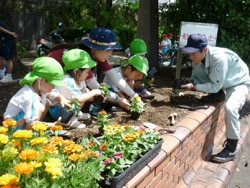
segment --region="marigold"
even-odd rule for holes
[[[75,162],[75,161],[80,160],[82,155],[80,154],[72,153],[74,154],[69,155],[68,159]]]
[[[22,139],[27,138],[32,138],[32,130],[17,130],[17,131],[13,133],[13,137],[18,138],[24,138]]]
[[[28,149],[21,151],[21,153],[19,155],[20,158],[24,160],[28,159],[35,160],[39,155],[40,154],[39,151],[32,149]]]
[[[37,131],[41,134],[43,134],[46,129],[47,131],[48,125],[47,124],[40,122],[35,122],[37,123],[33,124],[32,129]]]
[[[30,164],[35,168],[41,167],[42,165],[42,163],[40,162],[35,161],[31,161]]]
[[[54,131],[59,130],[63,130],[63,127],[60,125],[55,125],[51,127],[50,130]]]
[[[0,132],[1,134],[5,134],[8,130],[8,128],[4,127],[0,127]]]
[[[63,145],[66,146],[73,144],[75,144],[75,142],[71,140],[63,140]]]
[[[10,185],[14,185],[18,184],[19,180],[19,178],[17,176],[9,174],[5,174],[1,176],[0,179],[0,186]]]
[[[62,146],[63,144],[63,138],[62,137],[54,136],[53,136],[50,141],[50,143],[55,145],[56,146]]]
[[[57,147],[55,145],[48,143],[50,144],[47,144],[43,146],[42,147],[42,151],[45,153],[52,153],[57,154],[58,152]]]
[[[0,134],[0,144],[4,144],[8,143],[9,139],[9,137],[8,136],[4,134]]]
[[[61,176],[62,174],[62,169],[61,171],[62,164],[61,160],[56,158],[50,158],[47,160],[48,161],[44,163],[46,167],[45,170],[46,171],[50,173],[51,175],[52,173],[52,179],[58,178],[57,177],[57,176]]]
[[[82,151],[83,149],[84,148],[80,145],[76,144],[71,144],[69,145],[64,148],[64,152],[67,153],[73,153],[78,152],[78,153]]]
[[[20,163],[14,166],[14,169],[17,173],[22,174],[26,174],[26,175],[34,171],[34,168],[32,164],[25,162],[21,162],[23,163]]]
[[[43,145],[47,143],[48,141],[49,140],[45,137],[39,137],[32,139],[30,142],[30,143],[32,146],[35,145]]]
[[[12,140],[7,144],[17,148],[21,148],[21,141],[20,140],[16,140],[14,139]]]
[[[11,118],[8,118],[6,119],[1,123],[5,126],[10,127],[15,127],[16,125],[16,121],[15,120]]]
[[[17,156],[18,154],[18,150],[16,148],[12,147],[7,147],[9,148],[5,148],[2,152],[2,156],[5,160],[8,159],[6,160],[11,160]]]

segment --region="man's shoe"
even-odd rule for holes
[[[236,150],[238,140],[228,139],[224,142],[226,142],[226,146],[225,147],[222,151],[215,155],[211,158],[212,161],[218,163],[224,163],[232,160],[236,158],[237,151]]]
[[[220,102],[225,100],[225,94],[223,90],[221,90],[223,89],[219,90],[219,92],[210,94],[206,96],[205,96],[200,99],[201,101],[206,103],[213,102],[217,101]]]
[[[8,82],[13,81],[13,80],[12,76],[7,76],[7,75],[3,77],[0,81],[0,82],[5,83],[3,82]]]

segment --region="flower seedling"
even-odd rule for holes
[[[106,96],[109,96],[110,94],[109,88],[111,88],[111,86],[104,83],[101,83],[99,87],[99,89],[100,89],[102,94]]]
[[[140,113],[144,111],[144,105],[145,105],[142,101],[140,96],[139,95],[135,95],[137,96],[132,97],[131,102],[130,111],[132,112],[136,112]]]
[[[80,104],[77,98],[71,97],[70,100],[71,106],[72,107],[67,109],[69,110],[75,113],[75,115],[78,111],[80,107]]]

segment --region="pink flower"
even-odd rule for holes
[[[107,166],[108,164],[113,162],[114,160],[114,158],[108,158],[104,160],[104,165]]]
[[[123,151],[119,151],[121,152],[115,152],[114,154],[114,158],[119,159],[123,157]]]

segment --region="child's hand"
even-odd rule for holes
[[[123,108],[124,109],[129,111],[130,107],[130,105],[129,101],[125,98],[120,98],[118,101],[119,106]]]
[[[100,89],[94,89],[90,91],[94,93],[94,95],[101,95],[102,93]]]

